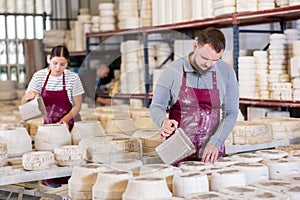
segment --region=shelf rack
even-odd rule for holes
[[[28,182],[47,179],[71,176],[73,167],[72,166],[60,167],[59,167],[55,165],[48,169],[37,171],[28,171],[22,168],[13,168],[10,166],[3,167],[1,170],[2,177],[0,180],[0,186],[19,183]]]
[[[300,6],[288,6],[290,7],[285,7],[259,11],[251,12],[236,13],[232,14],[233,41],[234,63],[234,69],[236,73],[238,80],[238,67],[239,47],[239,32],[247,32],[268,33],[272,33],[277,32],[282,33],[286,28],[286,22],[291,20],[295,20],[300,18]],[[242,26],[271,23],[280,22],[280,31],[268,30],[240,30],[239,27]]]
[[[145,45],[147,42],[147,34],[161,32],[172,30],[184,33],[190,36],[194,35],[194,31],[203,29],[212,26],[219,28],[232,27],[233,29],[233,35],[234,69],[237,75],[238,73],[239,42],[239,32],[245,32],[244,30],[240,30],[240,26],[254,25],[258,24],[273,23],[279,22],[281,29],[277,31],[271,30],[255,30],[252,32],[283,32],[286,28],[286,22],[293,20],[300,19],[300,5],[294,6],[282,7],[266,10],[228,14],[216,17],[177,23],[154,26],[148,26],[139,28],[101,32],[89,33],[86,34],[86,48],[87,46],[86,55],[91,51],[90,46],[90,38],[96,38],[107,37],[115,35],[120,35],[141,34]],[[266,106],[278,106],[287,107],[300,108],[300,102],[290,101],[263,100],[241,99],[239,104]],[[131,98],[134,96],[127,94],[119,94],[123,97],[128,96]],[[147,88],[146,89],[146,94],[144,95],[144,99],[148,99]],[[147,72],[147,59],[145,59],[146,74]],[[147,51],[146,47],[145,51]]]
[[[295,20],[300,18],[300,6],[299,5],[295,6],[290,6],[281,8],[277,8],[266,10],[250,12],[247,12],[228,14],[211,18],[207,18],[198,20],[193,20],[185,22],[181,22],[177,23],[160,25],[156,26],[147,26],[139,28],[109,31],[89,33],[86,34],[87,39],[93,37],[97,37],[110,36],[118,34],[126,34],[145,33],[160,32],[170,30],[177,30],[177,31],[190,29],[195,30],[199,30],[211,26],[222,28],[231,26],[233,24],[237,24],[245,26],[258,24],[278,22],[282,17],[287,21],[291,20]]]
[[[298,138],[294,139],[282,140],[274,140],[270,142],[264,143],[253,144],[241,145],[235,145],[225,146],[226,150],[226,154],[232,154],[239,153],[252,152],[257,150],[273,148],[280,146],[285,146],[293,144],[298,144],[300,143],[300,139]]]
[[[290,100],[279,100],[261,99],[254,99],[244,98],[240,98],[240,104],[244,105],[257,106],[275,107],[279,107],[296,108],[300,108],[300,101]]]
[[[118,93],[113,96],[108,95],[110,94],[102,94],[102,97],[105,98],[123,99],[142,99],[142,101],[145,97],[145,94],[126,94]],[[148,95],[146,97],[149,102],[152,98],[152,93],[148,93]]]

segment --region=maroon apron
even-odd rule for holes
[[[170,108],[169,115],[169,119],[174,119],[179,122],[178,127],[182,128],[193,143],[196,148],[196,152],[190,156],[176,162],[174,165],[177,166],[180,162],[194,160],[192,161],[202,160],[199,157],[199,150],[201,149],[201,145],[207,143],[211,134],[215,132],[218,126],[220,118],[220,104],[219,91],[217,88],[216,73],[214,70],[212,73],[213,89],[203,89],[188,87],[186,85],[186,72],[183,73],[182,85],[181,86],[177,102]],[[225,157],[225,148],[224,143],[219,150],[219,157]]]
[[[69,100],[66,88],[65,81],[65,76],[63,72],[63,90],[57,91],[50,91],[46,90],[46,86],[51,72],[50,70],[49,73],[46,78],[45,82],[42,88],[41,95],[43,99],[45,105],[46,111],[46,115],[44,118],[44,124],[50,124],[59,122],[72,108],[72,105]],[[62,184],[67,184],[70,177],[63,177],[59,178],[56,178],[44,180],[44,183],[54,185],[58,185],[54,187],[59,187],[61,183]],[[68,123],[69,127],[69,131],[71,131],[74,125],[74,118],[72,118]],[[75,118],[76,121],[80,121],[81,119],[80,115],[77,115]]]
[[[45,82],[42,88],[41,95],[43,99],[46,109],[46,115],[44,119],[44,124],[50,124],[59,122],[72,108],[72,105],[69,100],[68,95],[66,88],[65,81],[65,75],[63,72],[63,90],[57,91],[50,91],[46,90],[46,86],[51,72],[50,70],[49,73],[46,78]],[[80,115],[79,114],[73,118],[68,122],[69,128],[70,132],[71,131],[74,125],[74,121],[80,121],[81,119]]]

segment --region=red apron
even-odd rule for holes
[[[217,128],[219,123],[220,117],[220,104],[219,91],[217,88],[216,74],[215,70],[212,74],[213,88],[211,89],[203,89],[188,87],[186,85],[186,72],[183,73],[182,85],[181,86],[177,101],[170,109],[169,115],[169,119],[174,119],[178,121],[179,125],[185,132],[195,146],[197,151],[192,155],[174,163],[176,167],[180,162],[192,160],[202,160],[199,157],[199,150],[201,149],[201,145],[208,142],[210,136]],[[225,148],[224,143],[219,150],[219,157],[225,157]]]
[[[47,92],[46,87],[51,71],[50,71],[48,75],[42,88],[41,95],[43,99],[46,109],[46,115],[44,119],[44,124],[50,124],[59,122],[62,118],[64,116],[72,109],[72,105],[69,100],[66,88],[65,81],[65,76],[63,72],[63,90],[57,91],[48,91]],[[52,185],[52,187],[59,187],[61,183],[62,184],[67,184],[70,177],[62,177],[60,178],[56,178],[44,180],[44,183]],[[74,118],[72,118],[68,123],[69,127],[69,131],[71,131],[74,125]],[[76,121],[80,121],[81,119],[80,115],[77,115],[75,118]]]
[[[46,109],[46,115],[44,119],[44,124],[50,124],[59,122],[72,108],[72,105],[69,100],[68,95],[66,88],[65,81],[65,76],[63,72],[63,90],[57,91],[50,91],[46,90],[46,87],[51,71],[50,71],[46,79],[41,92],[41,95],[43,99]],[[71,131],[74,125],[74,121],[80,121],[81,119],[80,115],[77,115],[68,122],[69,128],[70,132]]]

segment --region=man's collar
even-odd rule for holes
[[[193,52],[189,53],[189,55],[185,56],[184,69],[185,72],[195,73],[199,74],[200,73],[196,70],[195,70],[190,61],[190,57],[192,53],[193,55]],[[204,72],[207,72],[214,71],[215,69],[215,65],[211,67],[206,71]]]

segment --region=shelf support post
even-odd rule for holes
[[[283,34],[285,29],[286,31],[286,21],[282,16],[280,19],[280,27]]]
[[[143,40],[144,48],[143,46],[144,53],[144,57],[145,73],[145,90],[144,103],[145,107],[149,107],[148,95],[150,91],[150,85],[149,68],[148,51],[148,36],[146,32],[144,30],[143,33]]]
[[[90,42],[90,38],[86,32],[85,36],[86,40],[85,38],[86,46],[86,62],[85,60],[86,64],[86,68],[89,69],[90,69],[90,57],[89,53],[91,52]]]
[[[232,21],[233,31],[233,56],[234,66],[234,70],[236,74],[236,75],[238,81],[238,65],[239,49],[239,26],[236,14],[233,14],[232,17],[233,17]]]

